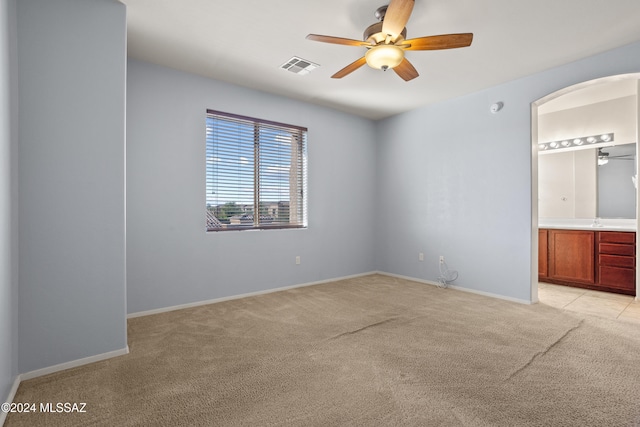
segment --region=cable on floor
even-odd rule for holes
[[[443,259],[439,264],[439,269],[440,275],[437,280],[438,287],[443,288],[447,288],[451,282],[455,281],[458,277],[458,272],[449,270],[446,263]]]

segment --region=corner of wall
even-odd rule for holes
[[[18,334],[17,309],[18,295],[17,272],[17,118],[17,97],[16,0],[0,0],[0,157],[3,163],[0,170],[0,261],[0,335],[0,402],[11,401],[20,381],[18,373]],[[0,411],[0,426],[3,422],[5,414]]]

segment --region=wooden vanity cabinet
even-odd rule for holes
[[[635,233],[625,232],[609,232],[598,232],[598,269],[599,285],[614,291],[635,295]]]
[[[591,231],[575,230],[567,230],[551,229],[548,233],[548,277],[560,281],[575,283],[594,284],[596,271],[595,266],[595,232]]]
[[[544,229],[539,229],[538,244],[538,261],[539,267],[538,272],[539,280],[541,280],[548,277],[548,230]]]
[[[552,229],[551,229],[539,229],[539,281],[585,288],[635,295],[636,282],[635,264],[636,266],[635,252],[636,232],[628,232]]]

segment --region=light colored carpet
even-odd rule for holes
[[[138,426],[328,426],[623,426],[640,425],[640,333],[638,325],[569,313],[539,304],[529,306],[379,275],[375,275],[264,295],[129,320],[130,354],[21,383],[15,402],[87,402],[86,414],[9,414],[6,426]]]

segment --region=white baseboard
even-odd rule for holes
[[[6,399],[1,402],[9,402],[7,403],[13,402],[19,386],[21,382],[21,375],[17,375]],[[3,426],[6,419],[8,413],[4,412],[5,411],[0,411],[0,426]]]
[[[125,348],[76,360],[71,361],[48,367],[36,370],[21,374],[20,377],[21,381],[27,380],[46,375],[68,369],[73,368],[119,356],[129,354],[129,349],[127,345]]]
[[[365,276],[377,273],[376,271],[369,272],[317,281],[265,290],[224,297],[200,301],[155,309],[131,313],[127,315],[128,319],[156,314],[183,309],[222,302],[232,300],[248,297],[267,294],[287,290],[315,285]]]
[[[517,303],[528,305],[532,305],[534,302],[527,300],[515,298],[497,294],[476,290],[471,289],[453,285],[453,286],[449,285],[448,288],[466,292],[485,296],[504,300]]]
[[[18,389],[21,382],[38,377],[80,366],[100,361],[119,356],[129,354],[129,349],[127,345],[125,348],[97,355],[71,361],[45,368],[40,369],[17,375],[11,388],[9,394],[3,402],[13,403]],[[0,426],[3,426],[7,416],[7,413],[0,411]]]
[[[282,287],[230,296],[200,301],[155,309],[131,313],[127,315],[128,319],[173,311],[232,300],[253,296],[262,295],[292,289],[322,284],[336,281],[343,280],[365,276],[373,274],[378,274],[405,279],[435,286],[439,286],[437,282],[401,275],[379,271],[371,271],[369,272],[317,281]],[[486,292],[450,285],[448,288],[457,290],[524,304],[531,305],[531,301],[524,300]]]
[[[515,298],[487,292],[475,290],[463,287],[452,285],[450,285],[446,288],[485,296],[509,301],[518,303],[523,304],[530,305],[534,302],[531,301]],[[379,271],[375,273],[377,273],[378,274],[404,279],[435,286],[440,286],[437,282],[417,278]]]

